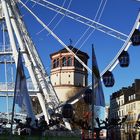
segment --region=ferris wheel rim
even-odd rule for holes
[[[138,29],[140,25],[140,12],[139,12],[133,27],[132,28],[132,29],[127,39],[122,47],[118,52],[116,56],[114,58],[109,64],[103,71],[100,75],[102,77],[105,72],[109,70],[110,71],[111,71],[117,66],[118,62],[118,58],[123,51],[127,51],[131,45],[132,44],[131,39],[133,32],[134,34],[135,29]]]

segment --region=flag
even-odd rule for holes
[[[27,92],[26,78],[24,72],[22,61],[21,55],[19,51],[18,59],[17,68],[16,76],[15,89],[15,93],[14,91],[15,95],[15,104],[18,104],[19,107],[22,108],[24,95],[27,94],[28,90]]]
[[[17,65],[16,78],[15,85],[14,94],[13,105],[12,110],[11,123],[11,127],[10,131],[11,135],[13,131],[14,115],[14,112],[15,104],[19,104],[18,105],[21,109],[24,104],[25,107],[27,112],[27,116],[31,118],[32,118],[32,120],[31,124],[33,124],[35,120],[35,116],[33,112],[31,101],[29,96],[27,87],[26,78],[24,72],[24,71],[21,55],[20,51],[19,49],[18,58]]]
[[[94,75],[95,82],[93,83],[94,85],[95,101],[94,103],[96,106],[100,106],[105,107],[105,102],[104,95],[102,87],[101,78],[100,80],[100,75],[97,63],[95,54],[94,49],[93,47],[92,50],[92,71]]]
[[[14,94],[15,100],[15,104],[17,104],[20,108],[25,107],[25,109],[27,112],[27,116],[32,118],[34,121],[35,117],[33,111],[31,102],[30,97],[28,93],[26,78],[24,71],[24,69],[22,61],[21,53],[19,52],[18,56],[17,71],[16,76],[15,89]]]
[[[98,122],[97,124],[96,118],[98,118],[100,120],[104,120],[105,118],[105,102],[104,95],[102,87],[101,78],[100,80],[100,75],[97,63],[95,54],[93,46],[92,47],[92,72],[93,76],[92,78],[93,84],[92,82],[93,86],[92,85],[93,90],[94,102],[92,106],[92,112],[94,112],[93,116],[92,114],[94,122],[94,127],[98,127]]]

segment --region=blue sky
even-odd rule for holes
[[[99,22],[107,26],[117,30],[128,35],[132,28],[136,19],[140,6],[140,2],[136,2],[135,0],[108,0],[105,7]],[[87,41],[81,48],[81,50],[87,53],[90,57],[88,65],[91,69],[91,44],[94,43],[97,60],[100,71],[101,73],[106,66],[107,66],[117,53],[122,46],[124,42],[110,36],[101,32],[96,30],[93,33]],[[58,51],[58,50],[63,48],[60,43],[58,43],[50,34],[49,36],[47,31],[44,31],[38,34],[38,33],[43,27],[37,23],[37,22],[32,16],[32,15],[23,8],[21,8],[22,14],[24,15],[24,19],[27,27],[33,39],[38,51],[41,58],[46,68],[48,73],[50,73],[50,59],[49,55],[54,52]],[[130,66],[127,68],[122,68],[118,65],[113,71],[115,79],[115,83],[114,87],[110,88],[103,87],[106,100],[106,103],[109,103],[110,94],[118,90],[123,87],[129,86],[133,83],[136,78],[140,78],[140,62],[139,64],[140,56],[140,46],[138,47],[131,46],[128,51],[130,58]],[[54,33],[67,45],[69,45],[69,39],[71,38],[73,42],[73,46],[77,41],[83,34],[88,27],[78,22],[67,17],[64,17],[60,24],[55,28]],[[91,19],[95,19],[95,16],[101,2],[105,2],[107,0],[87,0],[78,1],[76,0],[66,0],[64,7],[66,8],[69,4],[71,2],[69,9],[70,10]],[[56,13],[52,11],[37,5],[33,6],[33,3],[29,2],[28,1],[27,6],[31,8],[34,13],[47,25],[48,25]],[[62,16],[58,14],[54,21],[48,26],[51,30],[58,22]],[[83,42],[89,34],[93,29],[91,28],[79,43],[74,47],[79,48]],[[59,5],[63,5],[64,0],[58,0],[60,1],[53,0],[49,0],[52,2]],[[91,74],[89,74],[89,83],[91,80]],[[24,2],[27,0],[21,0]]]
[[[107,2],[99,22],[105,25],[128,35],[132,28],[137,17],[140,6],[140,2],[136,2],[135,0],[93,0],[49,0],[49,1],[61,6],[64,4],[64,7],[67,8],[69,4],[69,10],[70,10],[91,19],[95,19],[95,16],[101,2],[105,3],[105,1]],[[97,30],[93,32],[93,33],[83,46],[81,47],[81,45],[89,34],[93,30],[92,27],[76,46],[74,45],[84,33],[88,27],[88,26],[64,16],[62,20],[55,29],[54,32],[66,45],[70,45],[69,40],[71,38],[73,42],[72,45],[77,48],[82,47],[81,50],[87,53],[90,57],[88,65],[91,69],[91,44],[93,43],[95,47],[95,51],[98,64],[101,73],[105,68],[115,56],[119,50],[122,46],[124,42],[112,37]],[[35,20],[31,14],[24,9],[24,7],[20,6],[20,9],[24,19],[27,28],[35,44],[39,54],[49,75],[50,72],[50,54],[55,52],[63,48],[61,44],[56,41],[49,33],[45,30],[39,34],[37,33],[44,28]],[[122,68],[118,65],[113,71],[115,79],[115,85],[111,88],[107,88],[103,85],[104,94],[105,94],[106,103],[109,103],[109,99],[110,95],[123,87],[130,86],[134,81],[134,79],[140,79],[140,61],[139,63],[140,57],[140,46],[138,47],[131,46],[128,51],[130,56],[130,66],[127,68]],[[54,27],[59,21],[63,16],[59,14],[56,16],[56,12],[50,10],[42,7],[27,0],[22,0],[22,2],[27,2],[27,5],[47,26],[48,24],[50,29],[53,29]],[[50,22],[55,15],[56,17],[51,24]],[[89,74],[89,84],[91,80],[91,74]],[[97,18],[100,16],[98,14]]]

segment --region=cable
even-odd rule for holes
[[[32,6],[31,8],[34,8],[37,4],[37,3],[41,1],[39,0],[37,0]],[[26,4],[31,0],[26,0],[25,4]],[[25,14],[23,15],[21,16],[24,17],[25,17],[26,14]],[[19,7],[22,9],[23,7],[24,6]]]
[[[66,15],[63,15],[56,25],[54,27],[52,30],[53,32],[55,30],[57,26],[58,26],[65,16]],[[69,3],[67,8],[68,10],[72,2],[72,0],[70,0],[70,1]],[[50,22],[48,25],[48,27],[53,20],[58,14],[58,12]],[[41,32],[45,30],[45,28],[44,28],[39,32],[38,31],[37,35],[41,33]],[[62,6],[63,7],[66,1],[67,0],[65,0]],[[51,67],[46,67],[45,71],[46,70],[50,68]],[[49,33],[48,33],[47,36],[51,34]],[[60,59],[61,60],[63,57],[60,58]],[[68,61],[67,59],[66,63]],[[57,63],[56,61],[55,63]],[[71,51],[72,51],[72,50],[71,49]],[[53,62],[53,64],[54,64],[54,63]],[[50,66],[51,66],[51,65],[50,64]]]
[[[61,10],[60,8],[59,12],[57,12],[48,24],[48,28],[50,25],[54,20],[57,16]],[[44,27],[43,29],[36,33],[36,35],[38,35],[46,29]],[[63,4],[62,5],[63,8],[66,2],[66,0],[64,0]]]
[[[106,33],[106,34],[116,38],[122,41],[125,41],[128,36],[125,34],[113,29],[102,24],[94,21],[88,18],[74,12],[66,9],[55,4],[47,1],[46,0],[42,0],[37,4],[39,5],[46,8],[56,12],[58,12],[63,15],[65,15],[64,12],[65,14],[65,10],[66,12],[66,16],[74,20],[86,25],[91,27],[94,28],[96,27],[94,25],[98,25],[98,29],[97,27],[96,29],[104,33]],[[32,2],[37,2],[34,0],[29,0]],[[57,10],[62,9],[62,11],[60,12]],[[93,26],[90,25],[93,23],[94,23]]]
[[[26,4],[30,1],[28,0],[26,0],[25,3]],[[23,6],[20,7],[23,8]]]
[[[32,8],[36,6],[38,1],[39,3],[40,1],[41,0],[37,0],[36,4],[35,2],[33,6],[32,4]]]
[[[67,14],[63,15],[56,25],[54,27],[52,30],[53,32],[55,30],[57,26],[58,26],[65,16]],[[67,8],[68,10],[72,2],[72,0],[70,0],[69,4]],[[49,35],[51,33],[46,34]]]
[[[89,30],[91,27],[88,27],[84,33],[83,34],[78,40],[75,44],[74,46],[76,46],[79,42]],[[102,4],[103,0],[100,2],[100,4],[97,11],[93,20],[95,21],[96,19]],[[95,23],[90,24],[93,25]]]
[[[95,27],[92,31],[87,37],[81,45],[80,48],[81,50],[82,47],[93,33],[94,33],[96,29]],[[102,10],[97,21],[98,23],[100,20],[106,5],[107,1],[107,0],[105,2]]]

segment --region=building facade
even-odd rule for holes
[[[139,119],[140,109],[140,79],[136,79],[134,83],[130,86],[126,88],[122,88],[122,89],[114,93],[110,96],[110,109],[109,118],[121,119],[125,116],[127,115],[127,119],[124,124],[123,124],[121,129],[125,129],[124,130],[126,133],[130,131],[134,131],[135,126],[138,119]]]
[[[88,77],[88,73],[86,69],[77,61],[71,53],[64,48],[64,49],[61,50],[50,55],[52,67],[51,68],[50,78],[57,95],[60,100],[61,101],[63,102],[67,100],[71,97],[75,95],[78,91],[87,86]],[[69,48],[70,49],[87,65],[89,57],[86,53],[79,50],[71,46],[68,46]]]

